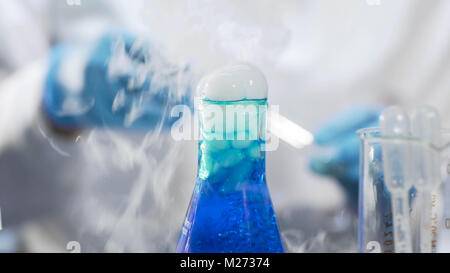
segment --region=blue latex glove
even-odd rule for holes
[[[79,50],[79,45],[67,44],[56,46],[52,51],[50,62],[50,67],[46,81],[43,102],[43,108],[49,120],[58,128],[68,130],[81,129],[87,127],[98,127],[105,126],[114,128],[151,129],[159,125],[163,120],[166,129],[177,120],[169,117],[171,106],[179,104],[191,105],[190,94],[188,89],[183,96],[177,95],[178,87],[175,82],[181,77],[187,77],[188,69],[180,69],[170,64],[159,54],[157,50],[129,35],[123,34],[109,34],[101,38],[88,56],[87,64],[84,70],[82,89],[78,92],[71,91],[60,79],[60,70],[64,62],[75,50]],[[113,60],[117,60],[113,68],[109,67]]]
[[[346,111],[340,114],[328,122],[317,131],[315,135],[315,141],[318,146],[324,147],[327,152],[311,158],[310,163],[311,170],[316,173],[333,177],[337,179],[347,192],[349,200],[355,206],[358,199],[359,163],[360,139],[356,132],[360,129],[378,126],[378,121],[381,109],[359,106]]]

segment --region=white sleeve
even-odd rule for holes
[[[17,141],[24,131],[31,126],[33,122],[38,115],[42,94],[42,87],[44,83],[47,64],[46,60],[38,60],[12,74],[0,83],[0,153],[8,145],[15,141]]]

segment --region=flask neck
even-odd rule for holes
[[[235,187],[242,183],[258,183],[265,182],[265,146],[266,124],[267,100],[245,100],[234,102],[219,102],[203,101],[200,106],[199,112],[200,124],[199,161],[198,177],[202,180],[224,185]]]

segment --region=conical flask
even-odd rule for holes
[[[177,253],[279,253],[284,251],[275,214],[266,181],[265,144],[267,101],[267,97],[262,99],[245,99],[230,101],[218,101],[207,99],[201,101],[199,110],[200,130],[198,175],[193,195],[181,232],[177,248]]]

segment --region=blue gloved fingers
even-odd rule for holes
[[[358,165],[359,159],[359,155],[360,139],[355,130],[355,132],[351,135],[342,141],[338,145],[334,145],[331,149],[327,149],[325,153],[312,158],[310,162],[311,169],[316,172],[322,174],[333,175],[332,170],[337,168],[335,166],[347,166]],[[378,121],[366,124],[367,127],[373,127],[378,125]]]
[[[179,73],[183,73],[187,74],[187,70],[169,62],[157,49],[153,48],[149,42],[126,34],[110,34],[101,40],[100,44],[93,54],[91,60],[95,60],[97,56],[102,56],[102,53],[108,51],[107,44],[111,45],[109,55],[111,56],[105,64],[105,69],[109,69],[112,66],[120,66],[119,73],[109,72],[109,80],[116,81],[121,86],[125,87],[129,92],[139,92],[166,93],[170,96],[174,92],[167,92],[167,87],[173,84],[176,80]],[[95,67],[101,67],[102,63],[96,63]]]
[[[166,127],[171,125],[177,120],[169,118],[170,111],[171,107],[179,103],[178,101],[170,100],[167,95],[168,89],[167,92],[151,93],[129,94],[123,97],[123,101],[119,103],[115,101],[113,110],[108,111],[109,104],[102,104],[94,110],[98,111],[93,114],[93,119],[97,125],[101,124],[105,126],[121,128],[148,129],[150,124],[154,127],[161,123]],[[102,118],[99,121],[96,117]],[[124,93],[128,91],[120,91]],[[120,93],[119,96],[123,96]]]
[[[151,50],[150,43],[146,42],[126,33],[111,33],[102,37],[97,44],[92,53],[88,67],[92,67],[100,70],[103,74],[106,70],[108,73],[108,79],[118,85],[128,89],[129,91],[133,91],[133,89],[140,91],[145,82],[146,78],[150,76],[144,69],[150,58]]]
[[[131,69],[127,75],[118,77],[112,77],[104,78],[104,68],[99,64],[91,64],[86,70],[86,80],[89,85],[90,93],[95,94],[96,105],[89,114],[90,126],[105,126],[117,128],[148,129],[156,127],[163,122],[166,129],[177,120],[169,117],[170,107],[182,103],[190,103],[190,89],[187,90],[186,94],[180,99],[170,95],[176,90],[171,90],[168,85],[177,79],[167,79],[167,83],[162,83],[154,84],[154,78],[152,73],[142,72]],[[105,96],[105,91],[102,91],[102,86],[106,86],[110,87],[107,91],[109,95]],[[143,77],[142,81],[137,80],[136,77]],[[98,81],[102,79],[105,81]],[[140,73],[140,75],[134,75]]]
[[[333,153],[319,157],[312,158],[310,161],[310,169],[317,174],[328,176],[335,178],[343,188],[348,199],[350,207],[356,208],[358,197],[359,165],[359,138],[356,136],[345,141],[341,147],[336,147]]]
[[[360,139],[356,131],[365,128],[378,126],[378,119],[381,109],[363,107],[362,106],[348,110],[338,116],[323,126],[315,135],[317,145],[323,147],[324,153],[318,155],[310,159],[310,168],[313,172],[335,178],[340,184],[346,192],[350,205],[356,208],[358,197]]]
[[[345,139],[341,139],[340,143],[330,146],[324,153],[310,159],[310,169],[314,172],[318,174],[334,177],[344,188],[353,204],[357,198],[359,175],[359,157],[360,139],[355,130],[354,132]],[[366,124],[362,127],[374,127],[378,125],[378,120]]]
[[[362,128],[366,128],[368,123],[373,123],[377,121],[381,110],[373,107],[369,108],[367,107],[359,106],[348,110],[338,115],[338,116],[321,127],[315,135],[316,144],[321,145],[326,145],[338,143],[349,136],[355,134],[356,131]]]
[[[103,73],[111,63],[102,63],[102,59],[96,58],[108,50],[106,44],[114,44],[115,48],[109,47],[109,54],[125,54],[124,58],[130,58],[126,61],[130,65],[124,73],[106,78],[110,96],[106,98],[102,92],[98,93],[96,109],[90,115],[94,125],[140,129],[148,129],[156,126],[162,122],[167,126],[175,121],[168,119],[167,107],[184,102],[190,102],[190,92],[183,97],[181,101],[173,99],[171,95],[174,91],[169,88],[177,78],[164,74],[168,71],[177,72],[181,69],[166,61],[156,50],[150,51],[151,47],[149,43],[124,34],[120,35],[109,35],[102,40],[101,45],[95,50],[91,59],[93,61],[86,71],[86,78],[88,82],[96,83],[98,77],[89,77],[98,73]],[[166,77],[165,82],[156,77],[155,73],[161,74]],[[95,87],[95,83],[89,86]]]
[[[70,55],[75,49],[77,45],[61,44],[56,46],[51,50],[49,64],[49,68],[44,87],[43,101],[42,102],[43,110],[48,119],[56,126],[61,129],[68,130],[77,130],[81,128],[81,125],[87,121],[83,119],[83,113],[88,112],[92,104],[92,99],[82,95],[76,94],[72,91],[67,90],[67,87],[61,82],[60,75],[60,71],[64,61],[68,59]]]
[[[177,78],[181,72],[188,78],[188,73],[170,63],[156,51],[150,51],[147,43],[138,41],[134,37],[124,34],[114,35],[109,33],[97,43],[89,57],[84,72],[84,81],[82,89],[77,92],[70,92],[60,81],[58,75],[62,64],[72,52],[80,49],[75,46],[63,46],[54,48],[51,55],[50,67],[46,83],[43,106],[51,121],[58,127],[69,129],[79,129],[87,127],[105,126],[118,128],[149,129],[156,128],[162,121],[166,125],[173,123],[177,119],[169,119],[170,107],[177,104],[191,103],[191,96],[189,87],[185,96],[173,96],[178,93]],[[157,64],[148,69],[147,61],[151,59],[150,53],[156,55]],[[63,111],[68,105],[78,109],[70,112]]]
[[[150,44],[146,41],[137,39],[139,40],[134,40],[130,47],[128,43],[129,42],[131,41],[126,42],[126,50],[129,55],[133,59],[137,62],[142,63],[147,63],[151,61],[151,55],[150,53],[152,48]]]
[[[126,33],[109,33],[101,37],[101,39],[97,42],[97,46],[94,50],[94,54],[105,53],[109,56],[116,54],[124,54],[139,63],[145,63],[150,56],[152,49],[151,44],[147,41],[138,38],[130,34]]]
[[[321,154],[315,157],[311,158],[310,162],[310,166],[311,170],[317,173],[325,175],[335,175],[334,171],[339,169],[346,168],[351,165],[357,163],[359,159],[359,139],[356,135],[350,137],[338,146],[332,148],[327,150],[324,154]]]

